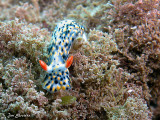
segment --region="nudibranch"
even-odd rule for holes
[[[44,61],[40,60],[39,61],[39,62],[42,68],[46,71],[46,75],[43,81],[43,88],[52,93],[53,92],[59,91],[60,89],[67,90],[71,88],[71,80],[69,76],[69,71],[68,69],[71,65],[73,60],[73,56],[70,56],[69,58],[69,53],[71,46],[75,39],[79,36],[82,36],[86,41],[86,37],[84,31],[84,27],[72,20],[64,20],[57,24],[54,31],[52,34],[52,38],[51,43],[48,48],[48,58],[47,65]]]

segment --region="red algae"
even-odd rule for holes
[[[118,0],[114,1],[96,0],[81,0],[69,1],[45,0],[23,0],[20,2],[17,0],[2,0],[0,3],[0,32],[0,101],[0,118],[5,119],[9,117],[13,119],[16,117],[27,119],[46,119],[83,120],[126,119],[145,119],[149,120],[153,118],[158,118],[160,106],[159,102],[160,98],[159,92],[160,88],[159,80],[160,60],[160,34],[159,30],[160,20],[160,6],[158,0]],[[81,24],[86,28],[87,38],[87,42],[80,37],[75,41],[69,54],[73,56],[73,63],[69,69],[72,85],[72,89],[68,91],[62,91],[52,94],[43,90],[41,84],[44,77],[44,73],[41,69],[38,62],[40,58],[46,62],[47,54],[47,47],[51,38],[51,34],[55,27],[56,23],[65,19],[72,19]]]

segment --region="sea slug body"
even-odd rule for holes
[[[59,91],[60,89],[67,90],[71,88],[71,81],[69,77],[69,71],[68,69],[71,65],[73,60],[73,56],[71,56],[68,58],[70,49],[72,44],[77,37],[80,36],[84,37],[84,39],[86,39],[83,26],[81,26],[74,21],[72,20],[64,20],[57,24],[57,25],[52,35],[52,38],[50,46],[48,48],[48,61],[47,65],[44,61],[40,60],[39,61],[40,64],[43,69],[47,72],[43,82],[43,88],[52,93],[53,92]]]

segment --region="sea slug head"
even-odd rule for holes
[[[70,67],[73,61],[73,56],[70,56],[64,64],[60,63],[62,64],[52,65],[52,63],[49,67],[44,61],[40,60],[39,59],[39,63],[43,70],[48,71],[46,72],[51,73],[54,69],[54,71],[58,69],[65,69],[66,67],[66,69]]]
[[[70,56],[64,64],[61,64],[63,63],[57,65],[47,66],[45,62],[44,64],[44,62],[40,60],[40,64],[43,69],[47,72],[46,76],[44,80],[43,88],[50,92],[55,92],[61,89],[66,90],[70,89],[71,86],[70,85],[71,79],[70,81],[69,75],[69,71],[68,69],[71,65],[73,61],[73,56],[71,56],[71,58]]]

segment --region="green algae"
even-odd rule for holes
[[[76,101],[76,97],[72,96],[65,96],[61,97],[62,102],[60,103],[63,105],[69,105],[75,102]]]

